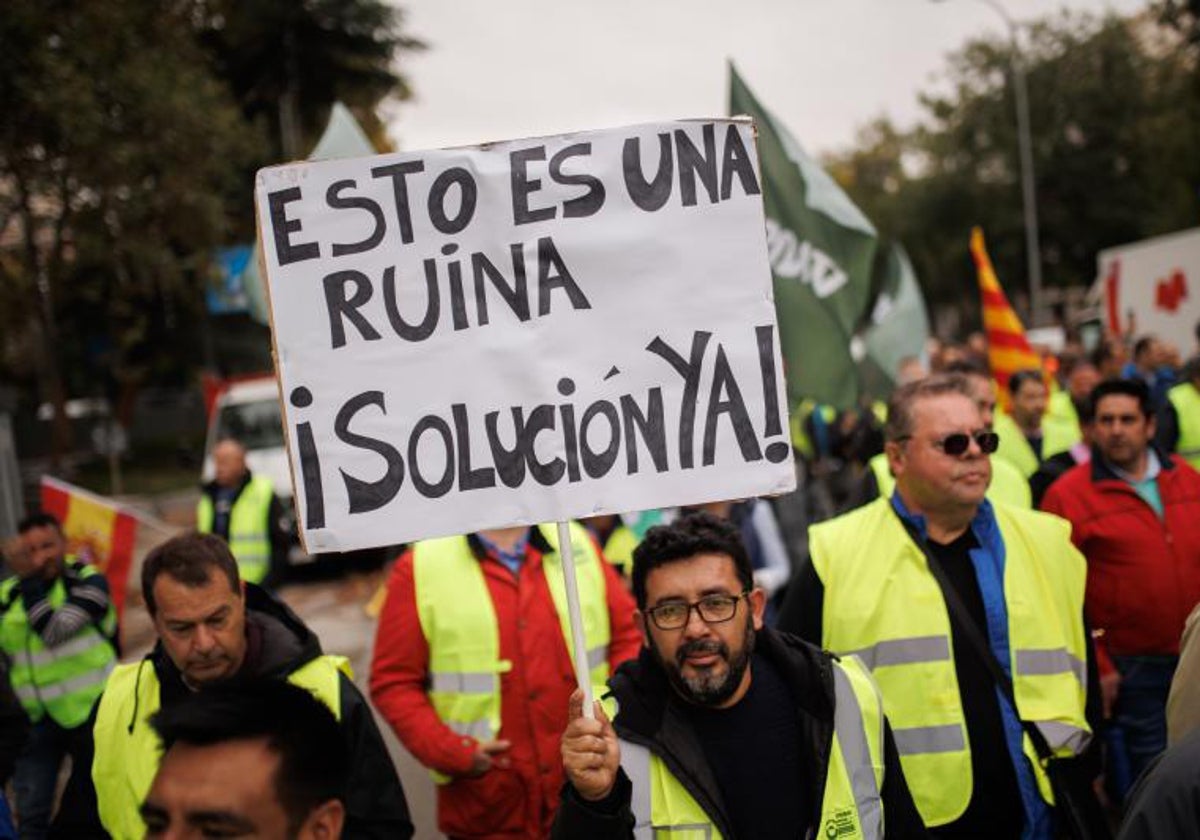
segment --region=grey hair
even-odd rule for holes
[[[886,441],[894,442],[911,436],[913,427],[913,407],[917,401],[952,394],[957,394],[965,397],[975,404],[975,398],[971,390],[967,377],[962,374],[936,374],[902,386],[893,391],[888,403],[888,414],[884,432]]]

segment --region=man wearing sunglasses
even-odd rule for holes
[[[751,565],[734,526],[707,513],[693,513],[667,526],[653,527],[635,551],[632,582],[645,644],[638,659],[623,664],[609,681],[611,708],[597,702],[594,720],[583,716],[581,691],[573,695],[561,752],[567,777],[553,838],[714,837],[765,840],[806,837],[873,838],[926,837],[900,769],[898,756],[876,689],[861,662],[851,657],[840,661],[797,639],[775,633],[763,626],[764,593],[753,585]]]
[[[1026,508],[1032,507],[1031,483],[1019,469],[1001,458],[990,459],[992,474],[986,497],[992,500]],[[960,374],[964,376],[979,409],[984,427],[989,430],[993,428],[996,406],[995,385],[988,370],[977,362],[959,359],[947,365],[942,372]],[[895,486],[886,451],[878,454],[868,462],[868,468],[842,512],[852,510],[881,496],[890,497]]]
[[[840,655],[855,653],[868,665],[882,692],[910,790],[932,835],[941,838],[1050,838],[1056,831],[1047,778],[1020,721],[1034,725],[1058,758],[1078,757],[1091,736],[1085,712],[1089,647],[1083,621],[1085,565],[1063,520],[985,499],[998,437],[986,427],[969,381],[959,375],[938,375],[896,389],[889,406],[885,449],[897,484],[891,496],[810,529],[810,563],[799,573],[779,625]],[[1012,683],[1015,705],[1002,695],[985,654],[996,661]],[[968,620],[981,638],[978,648],[969,642]]]

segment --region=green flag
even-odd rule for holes
[[[881,274],[875,279],[878,291],[871,309],[870,322],[854,342],[854,356],[863,356],[860,365],[863,390],[878,399],[884,398],[894,387],[898,363],[907,357],[924,357],[929,331],[929,324],[922,293],[911,264],[904,250],[899,244],[892,243],[882,255],[876,270]]]
[[[807,397],[842,409],[856,405],[860,389],[857,365],[851,354],[851,341],[866,312],[870,299],[872,266],[877,246],[877,234],[871,223],[815,161],[808,157],[790,132],[760,105],[731,64],[730,115],[751,115],[757,124],[770,261],[789,396],[793,406]]]

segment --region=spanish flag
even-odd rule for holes
[[[41,509],[55,516],[61,524],[68,544],[68,552],[100,570],[108,580],[111,599],[120,620],[123,611],[128,577],[132,563],[137,529],[137,519],[113,502],[70,484],[43,475],[40,487]]]
[[[1009,302],[997,278],[986,250],[982,229],[974,227],[971,234],[970,249],[976,267],[981,296],[983,322],[988,344],[989,366],[999,388],[998,400],[1005,406],[1008,401],[1008,382],[1011,375],[1022,370],[1042,370],[1040,357],[1028,343],[1024,328]]]

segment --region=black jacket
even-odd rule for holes
[[[683,700],[674,691],[653,654],[644,648],[638,659],[624,663],[608,682],[620,708],[613,725],[620,738],[643,745],[658,756],[708,815],[726,840],[737,840],[714,777],[702,749],[683,712]],[[803,837],[816,837],[828,761],[834,733],[834,692],[832,656],[799,639],[764,628],[758,632],[756,650],[776,664],[798,701],[801,759],[804,779],[813,785],[806,795],[815,808]],[[609,803],[589,803],[577,795],[569,782],[564,787],[560,808],[551,837],[563,840],[588,840],[592,838],[633,838],[634,816],[630,808],[631,784],[622,770]],[[885,728],[885,780],[881,791],[886,835],[891,838],[925,838],[927,834],[904,779],[890,727]]]
[[[1156,758],[1144,771],[1129,797],[1126,813],[1118,840],[1186,840],[1200,836],[1200,730],[1193,732]]]
[[[346,820],[344,838],[411,838],[413,830],[403,789],[367,701],[348,677],[340,675],[340,725],[346,740],[349,775],[345,788]],[[247,655],[237,678],[284,678],[322,653],[319,640],[290,608],[256,585],[246,583]],[[73,772],[50,836],[58,838],[103,838],[108,836],[100,824],[91,772],[92,746],[89,742],[86,757]],[[165,708],[189,692],[179,672],[159,643],[144,659],[153,666],[159,682],[161,705]],[[96,712],[94,708],[86,731],[92,732]]]

